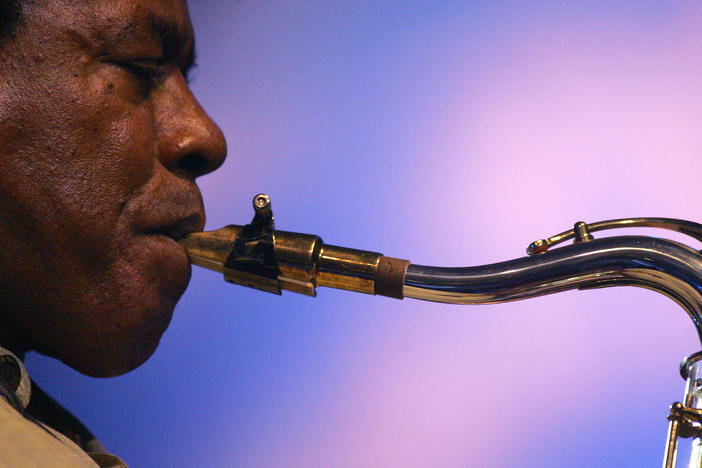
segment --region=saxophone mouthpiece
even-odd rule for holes
[[[275,230],[270,198],[265,194],[257,194],[253,200],[255,214],[251,223],[245,226],[231,225],[214,231],[193,233],[180,241],[192,264],[222,273],[226,281],[277,294],[287,290],[311,296],[316,296],[316,287],[321,286],[402,299],[405,277],[410,261],[383,256],[379,253],[324,244],[320,236]]]

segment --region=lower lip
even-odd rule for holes
[[[164,234],[152,234],[147,236],[150,253],[155,256],[155,262],[161,271],[159,273],[167,273],[173,279],[182,280],[186,285],[190,275],[190,263],[183,247],[174,239]]]
[[[178,250],[183,254],[185,254],[185,252],[181,245],[173,238],[165,234],[156,233],[151,235],[153,238],[158,239],[168,244],[174,248]]]

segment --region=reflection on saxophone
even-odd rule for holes
[[[253,221],[245,226],[231,225],[215,231],[191,234],[181,242],[193,264],[223,273],[226,281],[278,294],[283,290],[316,296],[316,287],[321,286],[398,298],[406,297],[430,301],[461,304],[487,304],[519,300],[574,289],[591,289],[615,286],[639,286],[659,292],[675,300],[690,316],[702,343],[702,253],[676,241],[644,236],[622,236],[594,239],[592,232],[625,227],[652,227],[674,230],[702,241],[702,225],[688,221],[666,218],[635,218],[611,220],[588,224],[579,221],[572,229],[529,245],[526,257],[482,266],[450,268],[424,266],[372,252],[328,245],[317,236],[275,230],[270,200],[267,195],[259,194],[253,200],[255,215]],[[684,401],[671,405],[664,468],[674,468],[679,438],[693,438],[690,466],[702,467],[702,353],[695,353],[684,360],[680,370],[687,383]],[[571,239],[574,243],[551,250],[552,246]]]

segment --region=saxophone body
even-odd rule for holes
[[[409,298],[455,304],[486,304],[513,301],[575,289],[593,289],[618,286],[638,286],[662,293],[677,302],[689,316],[702,344],[702,253],[682,243],[662,238],[626,235],[595,239],[592,232],[627,227],[652,227],[674,230],[702,241],[702,225],[688,221],[666,218],[635,218],[611,220],[588,224],[579,221],[572,229],[528,245],[526,257],[480,266],[453,268],[415,265],[406,260],[383,256],[379,253],[328,245],[317,236],[275,230],[270,200],[265,194],[259,194],[254,199],[255,216],[251,223],[243,226],[231,225],[215,231],[191,234],[181,242],[193,264],[223,273],[226,281],[278,294],[285,290],[315,296],[317,287],[328,287],[397,298]],[[678,438],[691,438],[693,445],[689,467],[702,467],[702,353],[696,353],[683,360],[680,373],[686,381],[684,401],[671,404],[663,468],[675,468]],[[555,245],[573,239],[573,244],[551,249]]]

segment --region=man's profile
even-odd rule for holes
[[[204,226],[204,210],[194,179],[220,166],[227,150],[220,130],[201,108],[188,87],[187,74],[194,61],[194,38],[185,0],[43,0],[29,3],[19,0],[0,3],[0,197],[0,239],[7,254],[0,259],[0,346],[5,349],[4,383],[6,399],[0,399],[0,432],[9,445],[0,448],[0,466],[41,460],[41,453],[25,454],[20,445],[32,446],[43,431],[57,440],[42,440],[40,446],[59,453],[66,444],[52,426],[88,450],[84,428],[37,389],[26,410],[26,402],[10,401],[19,384],[11,353],[20,357],[31,349],[54,357],[89,376],[112,376],[126,373],[143,363],[154,351],[189,280],[190,265],[177,240]]]

